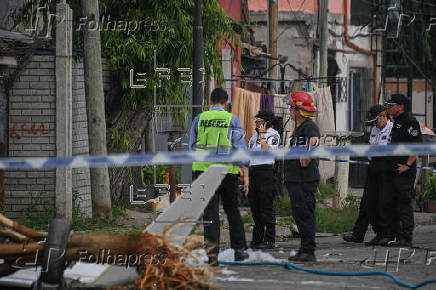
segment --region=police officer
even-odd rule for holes
[[[189,145],[190,150],[201,151],[215,151],[221,153],[229,153],[235,149],[246,149],[244,134],[241,124],[238,118],[225,110],[228,103],[228,96],[225,90],[216,87],[211,94],[211,109],[202,113],[195,118],[191,127]],[[234,257],[236,262],[248,258],[248,254],[245,252],[246,244],[245,233],[243,224],[238,207],[239,175],[239,165],[220,163],[218,164],[225,165],[229,168],[226,176],[205,209],[203,216],[203,221],[211,221],[212,223],[204,225],[204,235],[206,246],[209,250],[208,255],[210,264],[216,265],[219,251],[220,232],[219,209],[219,200],[221,200],[230,225],[230,232],[231,246],[235,251]],[[195,179],[204,172],[208,167],[215,163],[207,162],[194,162],[192,168]],[[244,178],[245,193],[249,194],[249,162],[241,162]]]
[[[391,204],[384,209],[394,208],[394,212],[390,211],[391,221],[391,226],[395,231],[396,241],[390,245],[397,246],[412,246],[414,223],[413,197],[414,183],[416,176],[416,155],[398,156],[391,157],[391,178],[392,182],[390,194],[391,194]],[[407,111],[409,102],[407,97],[401,94],[394,94],[386,103],[388,113],[395,119],[391,133],[391,143],[413,143],[422,142],[422,139],[419,122]]]
[[[359,243],[363,242],[368,226],[371,222],[372,227],[376,234],[375,238],[365,244],[368,245],[378,245],[380,242],[385,243],[389,241],[391,236],[389,230],[389,217],[382,209],[387,201],[386,194],[389,190],[389,182],[388,159],[385,157],[370,157],[370,163],[367,172],[367,178],[363,195],[361,201],[359,211],[359,215],[354,227],[352,234],[343,236],[343,239],[348,242],[354,242]],[[372,145],[388,145],[393,123],[388,118],[386,108],[382,105],[377,104],[371,107],[368,111],[366,125],[373,126],[371,129],[369,143]]]
[[[254,159],[250,160],[250,191],[248,197],[254,222],[253,237],[249,247],[255,249],[271,249],[275,247],[275,215],[273,203],[276,192],[276,188],[274,182],[274,158],[268,159]],[[256,131],[250,138],[248,146],[250,150],[267,150],[277,148],[280,143],[280,137],[277,131],[270,126],[275,118],[273,113],[265,110],[260,110],[255,117]]]
[[[301,237],[301,243],[300,248],[296,256],[289,257],[289,261],[302,262],[315,262],[316,258],[314,253],[316,245],[315,242],[315,193],[319,184],[320,179],[319,168],[319,159],[314,159],[303,157],[298,160],[285,160],[284,165],[286,186],[291,199],[292,213]],[[290,144],[291,147],[300,146],[314,147],[319,145],[320,132],[316,124],[310,117],[315,117],[317,110],[312,97],[309,93],[298,91],[291,94],[290,107],[290,115],[295,121],[295,127]]]

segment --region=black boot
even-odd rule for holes
[[[395,241],[389,244],[389,246],[396,247],[412,247],[412,241],[410,239],[406,239],[406,238],[401,237],[397,240],[399,241]]]
[[[288,258],[289,261],[294,262],[316,262],[316,256],[315,258],[314,252],[299,251],[296,255]]]
[[[235,261],[242,261],[248,258],[250,256],[243,250],[245,249],[235,249],[235,251],[234,255]]]
[[[389,246],[395,243],[396,242],[395,238],[387,236],[388,237],[384,237],[379,240],[378,245],[383,246]]]
[[[355,234],[347,234],[342,237],[344,241],[349,242],[357,243],[361,243],[363,242],[363,238],[359,238],[354,235]]]

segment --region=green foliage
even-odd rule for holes
[[[316,198],[318,202],[324,204],[326,198],[330,198],[337,194],[333,187],[330,183],[327,183],[321,182],[318,187],[318,192],[317,190]]]
[[[279,216],[288,216],[292,215],[292,211],[291,206],[290,199],[288,195],[277,195],[274,201],[274,206],[276,215]]]
[[[203,235],[204,233],[205,232],[201,230],[198,226],[194,226],[191,231],[190,234],[191,235]]]
[[[295,222],[292,216],[284,216],[286,217],[282,217],[278,219],[277,220],[277,225],[282,226],[290,226],[291,224],[295,224]]]
[[[124,208],[114,203],[112,206],[112,221],[108,221],[99,219],[91,219],[86,217],[77,210],[73,211],[73,223],[72,221],[73,230],[77,231],[86,232],[100,233],[115,234],[126,234],[140,232],[144,230],[144,226],[127,227],[123,225],[116,223],[121,219],[128,218]]]
[[[47,192],[29,192],[30,199],[27,207],[22,210],[22,215],[20,218],[20,222],[25,225],[39,231],[40,230],[47,231],[49,225],[51,221],[55,216],[55,208],[53,205],[53,199],[48,196]]]
[[[154,165],[148,165],[141,168],[141,181],[143,186],[150,186],[154,184]],[[169,184],[169,166],[167,165],[157,165],[156,168],[156,184]],[[181,179],[181,175],[179,170],[176,170],[176,184],[178,184],[179,183]]]
[[[351,194],[348,194],[345,198],[341,203],[341,207],[344,208],[352,208],[350,209],[358,210],[360,205],[360,200]]]
[[[428,180],[426,184],[425,189],[422,194],[424,200],[429,200],[436,201],[436,177],[433,171],[429,171],[428,176]]]
[[[254,223],[253,216],[252,218],[252,213],[250,212],[245,215],[241,216],[241,218],[243,222],[243,223],[252,224]]]
[[[141,1],[123,0],[99,0],[102,55],[108,59],[116,81],[122,89],[121,102],[121,119],[113,130],[112,139],[115,146],[128,147],[130,138],[126,121],[130,109],[140,109],[151,110],[153,102],[153,87],[157,86],[158,104],[187,104],[187,85],[181,83],[182,77],[177,68],[192,68],[193,58],[193,42],[194,0],[145,0]],[[226,13],[217,0],[203,0],[203,24],[205,81],[211,73],[218,79],[218,83],[222,84],[223,78],[220,52],[223,45],[227,44],[233,52],[239,51],[240,42],[235,29],[237,25]],[[32,4],[36,7],[48,5],[50,9],[50,13],[55,14],[56,0],[30,0],[24,8],[14,14],[16,24],[29,25],[32,13]],[[80,19],[80,0],[71,0],[70,4],[73,9],[74,41],[74,48],[83,48],[82,31],[77,28],[85,21]],[[170,81],[161,78],[163,87],[158,87],[159,75],[154,69],[154,51],[156,51],[156,61],[157,67],[170,69]],[[147,79],[145,89],[131,89],[129,77],[131,68],[134,73],[134,79],[143,78]],[[137,77],[135,73],[146,73],[145,77]],[[101,21],[104,15],[106,24]],[[113,22],[108,25],[109,20]]]
[[[316,219],[316,226],[317,232],[338,233],[352,230],[358,215],[358,210],[353,207],[345,207],[343,208],[317,208],[315,213]]]
[[[352,230],[353,227],[358,214],[359,204],[359,200],[350,194],[342,203],[342,208],[323,208],[317,207],[315,212],[317,232],[338,233]],[[277,196],[274,202],[274,206],[276,211],[276,215],[281,218],[277,218],[277,225],[282,226],[288,226],[295,223],[293,219],[289,196]],[[324,186],[320,185],[320,194],[326,197],[333,193],[331,186]]]
[[[121,219],[128,218],[124,208],[117,204],[112,204],[112,215],[113,219],[110,221],[98,219],[91,219],[84,216],[79,209],[78,195],[74,193],[73,194],[72,227],[74,231],[81,231],[97,233],[120,234],[126,234],[138,232],[143,232],[144,227],[127,227],[116,223]],[[51,221],[55,216],[55,208],[53,204],[53,200],[49,198],[46,192],[42,192],[38,193],[29,193],[31,200],[28,206],[23,209],[23,214],[20,220],[22,224],[38,231],[48,231],[49,225]]]

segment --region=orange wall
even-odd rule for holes
[[[221,5],[223,8],[232,18],[233,19],[237,21],[241,21],[241,1],[239,0],[220,0]]]
[[[239,0],[220,0],[221,5],[230,17],[236,21],[241,21],[241,1]],[[238,61],[234,61],[232,65],[232,70],[231,75],[235,74],[240,75],[239,65],[238,67],[237,62]],[[237,57],[237,58],[240,62],[241,58],[240,52],[239,50]],[[232,81],[232,87],[236,85],[236,83]],[[228,48],[228,45],[223,46]]]
[[[309,13],[317,12],[318,8],[317,4],[318,0],[279,0],[279,11],[301,11]],[[267,11],[267,0],[248,0],[248,7],[250,11]],[[343,0],[329,0],[329,12],[333,14],[343,14]],[[349,11],[351,6],[350,4],[351,0],[348,0],[348,9]]]

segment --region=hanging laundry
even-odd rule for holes
[[[252,92],[241,88],[233,87],[232,90],[232,114],[236,115],[239,119],[244,130],[246,143],[248,144],[248,142],[251,136],[255,132],[255,128],[254,117],[259,110],[260,106],[261,94]]]
[[[330,132],[335,131],[335,119],[333,107],[333,102],[330,87],[319,88],[314,84],[312,84],[313,88],[313,96],[315,101],[318,108],[318,114],[314,120],[318,126],[322,136],[325,132],[330,131]],[[330,178],[334,176],[335,168],[335,164],[332,162],[324,161],[320,161],[319,167],[320,173],[322,179],[326,179]],[[325,144],[324,142],[327,138],[321,138],[321,145],[331,145],[333,144]]]
[[[288,96],[284,94],[274,94],[273,97],[273,112],[276,117],[281,117],[282,119],[283,132],[281,138],[282,138],[282,142],[285,147],[288,147],[289,145],[290,138],[294,129],[294,120],[290,119],[290,116],[289,107],[285,100],[284,99]]]
[[[273,111],[273,107],[274,99],[273,95],[263,94],[261,95],[260,104],[260,110],[262,110]]]

